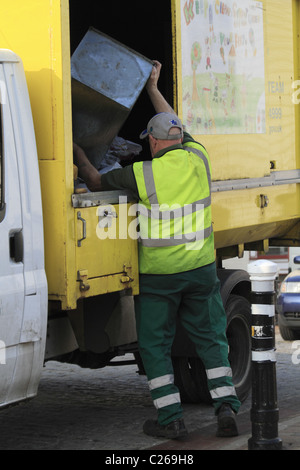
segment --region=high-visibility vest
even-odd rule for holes
[[[214,239],[211,215],[211,167],[208,155],[204,148],[195,141],[186,143],[182,148],[169,150],[161,157],[155,158],[151,161],[133,163],[133,169],[137,184],[140,200],[138,207],[139,217],[139,267],[140,273],[155,274],[170,274],[192,270],[211,263],[215,260],[214,247]]]

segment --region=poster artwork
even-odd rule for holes
[[[264,56],[263,15],[262,3],[251,0],[181,0],[182,68],[182,88],[183,120],[188,132],[195,135],[200,134],[241,134],[266,133],[265,105]]]

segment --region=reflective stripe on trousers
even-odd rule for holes
[[[174,374],[166,374],[166,375],[159,377],[153,379],[148,381],[148,384],[150,391],[157,390],[168,385],[174,385]],[[171,394],[164,395],[160,397],[153,400],[154,405],[157,409],[181,402],[179,393],[169,393]]]
[[[227,376],[231,382],[232,376],[232,369],[229,367],[219,367],[212,369],[206,369],[206,373],[209,384],[213,380],[216,386],[220,379],[223,383]],[[236,396],[236,391],[234,386],[230,385],[226,386],[217,386],[210,387],[210,392],[212,400],[220,399],[231,396]]]

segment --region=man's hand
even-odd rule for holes
[[[172,107],[168,103],[158,89],[158,82],[162,66],[157,60],[153,60],[153,68],[150,76],[146,85],[146,89],[149,95],[151,101],[157,113],[166,112],[176,114]]]
[[[153,66],[151,74],[146,85],[146,88],[148,92],[151,91],[152,88],[157,89],[159,77],[160,77],[160,73],[162,66],[157,60],[154,60],[153,62]]]

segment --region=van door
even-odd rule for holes
[[[26,82],[21,62],[15,54],[0,50],[0,81],[1,101],[0,130],[0,277],[0,407],[31,397],[36,394],[43,363],[47,311],[45,307],[47,293],[45,272],[43,268],[43,234],[38,227],[38,223],[42,231],[42,212],[39,208],[40,194],[36,149]],[[35,189],[36,202],[32,204],[30,199]],[[35,250],[38,254],[40,261],[35,256]]]

